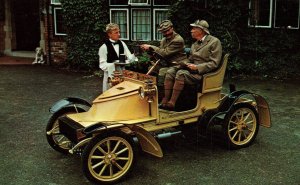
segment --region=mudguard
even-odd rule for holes
[[[138,139],[140,145],[143,151],[157,157],[163,157],[163,153],[161,148],[159,144],[153,136],[148,132],[142,128],[138,126],[134,125],[125,125],[119,124],[118,126],[117,124],[115,129],[121,129],[121,130],[125,128],[129,129],[129,133],[135,132],[134,133]],[[113,130],[114,128],[109,128],[103,124],[99,123],[90,126],[85,129],[84,128],[84,133],[88,135],[91,135],[97,132],[102,131],[109,132],[110,130],[111,129]],[[117,127],[120,126],[119,128]]]
[[[161,148],[159,144],[154,137],[149,132],[138,126],[134,125],[129,125],[117,124],[112,127],[113,126],[107,126],[103,123],[97,123],[95,124],[85,128],[82,132],[87,136],[91,136],[96,133],[101,134],[100,132],[107,132],[120,129],[120,131],[121,131],[128,134],[134,132],[134,133],[138,139],[140,145],[143,151],[157,157],[163,157],[163,153]]]
[[[134,126],[127,126],[133,131],[134,131],[138,139],[140,144],[143,151],[160,158],[163,157],[163,153],[161,148],[160,146],[154,137],[148,132],[142,128],[138,126],[132,125]]]
[[[215,118],[222,115],[226,115],[233,107],[233,106],[238,100],[244,96],[249,95],[250,95],[255,99],[257,106],[257,111],[259,115],[259,123],[261,126],[268,127],[268,128],[271,127],[271,118],[270,113],[269,106],[266,100],[261,96],[257,94],[244,90],[239,90],[241,91],[235,91],[226,96],[223,100],[219,107],[217,108],[218,112],[212,116],[208,123],[209,126],[214,118]]]
[[[66,107],[70,107],[73,106],[76,110],[78,106],[86,111],[91,107],[91,104],[85,100],[79,98],[73,97],[68,97],[63,99],[62,99],[53,104],[49,110],[49,112],[54,113],[55,113],[61,110]]]

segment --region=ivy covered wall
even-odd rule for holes
[[[299,29],[274,28],[252,28],[248,27],[249,8],[248,10],[249,1],[241,0],[209,0],[208,3],[207,8],[203,8],[203,5],[196,2],[184,1],[179,1],[170,7],[170,18],[174,23],[178,31],[186,40],[190,45],[192,42],[190,32],[189,24],[193,22],[197,19],[206,19],[210,25],[210,29],[211,34],[218,37],[222,43],[224,52],[228,52],[232,54],[229,63],[228,72],[234,75],[241,74],[246,74],[279,78],[288,78],[299,77],[300,63],[300,33]]]
[[[198,19],[206,19],[210,25],[210,33],[221,40],[224,52],[231,54],[228,70],[229,74],[235,75],[240,74],[245,74],[283,78],[288,77],[299,77],[300,63],[300,38],[299,29],[251,28],[247,26],[249,14],[248,6],[249,0],[211,0],[207,1],[207,7],[203,7],[203,3],[193,2],[187,0],[183,1],[177,1],[170,7],[169,16],[172,21],[177,32],[181,34],[189,47],[192,43],[189,24]],[[104,30],[106,25],[109,21],[109,8],[107,0],[61,0],[65,20],[67,27],[67,50],[68,56],[67,62],[72,68],[98,69],[98,50],[105,36]]]
[[[105,26],[109,21],[109,17],[108,0],[61,0],[62,7],[64,14],[64,20],[66,24],[67,30],[66,43],[67,41],[67,61],[70,67],[80,69],[97,69],[99,64],[98,54],[98,50],[100,46],[101,42],[105,36],[104,29],[105,31]]]

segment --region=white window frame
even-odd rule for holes
[[[135,6],[150,6],[150,2],[149,1],[151,0],[146,0],[146,3],[134,3],[130,2],[133,0],[128,0],[128,5]]]
[[[159,11],[168,11],[168,9],[153,9],[153,16],[152,14],[153,18],[153,26],[152,24],[153,30],[153,40],[157,40],[156,35],[156,31],[157,31],[155,27],[156,23],[156,18],[155,20],[156,14],[156,12]],[[160,24],[159,22],[158,24]]]
[[[150,30],[150,39],[148,40],[134,40],[133,37],[134,39],[133,34],[134,34],[133,31],[133,18],[132,14],[133,16],[133,11],[136,10],[149,10],[150,12],[150,27],[152,26],[151,23],[151,17],[152,19],[151,15],[152,15],[151,13],[152,9],[150,8],[132,8],[131,11],[131,18],[130,16],[131,20],[131,31],[130,29],[131,33],[131,40],[134,41],[151,41],[151,27]]]
[[[126,11],[126,17],[127,25],[126,29],[127,33],[126,37],[122,37],[119,39],[125,40],[129,40],[129,30],[130,32],[129,27],[129,23],[130,25],[129,20],[129,10],[125,8],[113,8],[111,9],[110,10],[110,22],[112,22],[112,11]]]
[[[274,18],[273,25],[274,23],[274,28],[281,28],[278,26],[276,26],[276,16],[277,10],[276,12],[277,8],[277,5],[276,7],[277,1],[278,0],[274,0],[275,2],[274,10],[275,8],[274,13]],[[297,1],[299,1],[298,14],[298,26],[296,27],[287,27],[287,29],[299,29],[299,25],[300,13],[300,0]]]
[[[65,33],[58,33],[57,30],[57,21],[56,23],[57,19],[56,21],[57,15],[56,14],[56,10],[60,9],[60,10],[63,8],[59,7],[54,7],[53,14],[54,12],[53,20],[54,18],[54,34],[57,35],[68,35]]]
[[[272,21],[273,5],[273,0],[270,0],[270,4],[269,6],[270,10],[269,17],[269,24],[267,26],[263,25],[251,25],[250,22],[251,17],[248,18],[248,27],[263,28],[271,28]],[[254,0],[250,0],[249,3],[249,8],[251,11],[252,6],[251,8],[251,1],[252,1]]]
[[[51,4],[54,5],[61,5],[61,2],[55,2],[60,0],[51,0]]]

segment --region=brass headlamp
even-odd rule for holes
[[[152,103],[154,100],[154,98],[156,94],[156,89],[154,84],[152,80],[148,79],[146,81],[145,79],[145,83],[144,87],[140,87],[139,92],[139,93],[141,97],[142,98],[147,97],[147,101],[150,103]]]

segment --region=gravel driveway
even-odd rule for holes
[[[279,184],[286,185],[300,185],[300,92],[299,83],[295,81],[251,80],[247,79],[242,81],[234,80],[226,80],[225,84],[232,82],[237,83],[239,89],[245,89],[260,94],[266,98],[271,108],[273,126],[269,129],[261,127],[255,142],[250,147],[234,151],[229,151],[217,144],[213,144],[208,140],[202,140],[198,145],[189,142],[179,136],[166,139],[160,141],[165,156],[161,160],[145,154],[140,154],[132,174],[120,184],[125,185],[180,185],[185,184],[216,185],[275,185]],[[68,96],[75,96],[91,101],[101,93],[101,79],[82,73],[67,72],[46,66],[0,66],[0,134],[1,148],[0,153],[1,159],[0,168],[1,172],[0,185],[81,185],[90,184],[83,175],[81,169],[81,160],[79,156],[63,155],[55,151],[48,145],[45,135],[45,128],[50,115],[48,109],[55,101]]]

